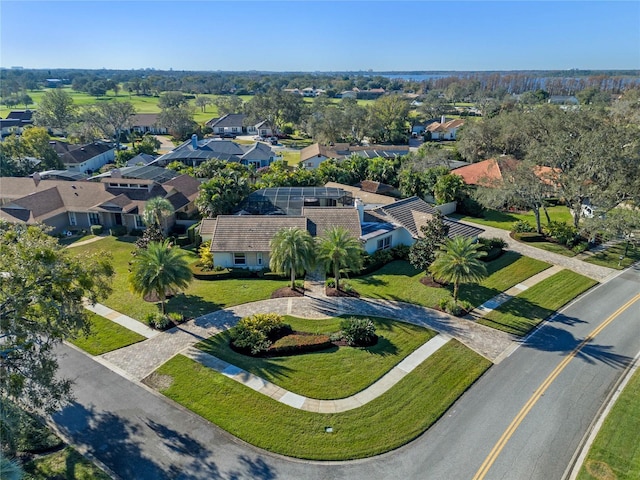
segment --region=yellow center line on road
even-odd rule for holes
[[[569,354],[564,359],[551,373],[534,393],[517,415],[502,435],[482,464],[474,476],[472,480],[482,480],[486,475],[493,464],[513,434],[536,403],[544,394],[548,388],[569,363],[587,343],[594,339],[602,330],[634,303],[640,299],[640,294],[638,294],[619,308],[602,323],[596,328]]]

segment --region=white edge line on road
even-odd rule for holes
[[[594,441],[608,415],[633,375],[640,366],[640,350],[636,355],[633,361],[627,368],[625,373],[619,378],[616,386],[612,389],[604,403],[600,408],[597,414],[572,457],[570,462],[561,479],[575,480]]]

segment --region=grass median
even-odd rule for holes
[[[157,370],[155,374],[165,378],[170,387],[160,390],[163,394],[243,440],[272,452],[294,457],[318,460],[344,460],[369,457],[400,447],[424,432],[484,373],[491,363],[455,340],[451,340],[387,392],[359,408],[337,414],[324,414],[302,411],[278,402],[181,355],[174,357]],[[333,433],[326,433],[325,427],[332,427]]]
[[[92,355],[100,355],[141,341],[145,340],[145,337],[105,318],[91,312],[87,313],[91,324],[91,330],[89,336],[82,335],[69,341],[73,344]]]
[[[568,270],[562,270],[528,289],[509,300],[479,320],[478,323],[516,335],[523,336],[545,319],[580,294],[594,286],[597,282],[589,278]]]
[[[368,317],[374,322],[379,340],[375,346],[363,348],[345,347],[336,347],[308,354],[265,358],[252,357],[235,352],[229,346],[229,332],[225,331],[197,344],[196,347],[206,352],[265,379],[285,389],[310,398],[321,399],[336,399],[350,396],[364,389],[381,377],[408,355],[437,334],[423,327],[382,318]],[[296,331],[331,334],[340,330],[340,318],[314,320],[286,317],[284,321]]]

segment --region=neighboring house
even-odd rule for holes
[[[206,161],[213,159],[217,159],[229,162],[236,162],[245,165],[253,165],[259,168],[269,166],[275,159],[275,154],[268,145],[258,142],[252,145],[239,144],[232,141],[219,139],[209,138],[199,141],[195,135],[190,140],[185,142],[172,151],[159,157],[156,161],[156,165],[165,166],[174,161],[180,161],[186,165],[196,167]]]
[[[382,88],[375,88],[367,90],[361,90],[356,87],[351,90],[344,91],[339,94],[340,98],[368,99],[369,100],[376,99],[385,94],[385,90]]]
[[[130,166],[112,169],[104,173],[92,176],[88,180],[99,181],[104,178],[119,178],[126,179],[149,180],[162,184],[179,176],[180,174],[173,170],[160,167],[156,165],[136,165],[134,166]]]
[[[251,134],[255,132],[254,128],[250,131],[243,126],[247,116],[244,114],[227,114],[218,118],[213,118],[206,123],[206,126],[211,127],[213,134],[233,133],[231,134],[241,135],[246,131]]]
[[[97,171],[103,166],[108,163],[112,163],[115,158],[115,148],[108,144],[100,142],[95,142],[90,144],[76,145],[68,144],[61,142],[50,142],[58,154],[65,168],[69,170],[89,174]]]
[[[426,131],[431,135],[431,140],[455,140],[457,132],[464,124],[464,120],[458,119],[448,120],[443,116],[440,122],[433,122],[426,127]]]
[[[133,131],[143,135],[147,133],[157,135],[168,135],[168,128],[158,124],[159,114],[149,113],[144,114],[136,114],[132,116],[130,123],[130,128],[125,132],[129,133]]]
[[[31,176],[36,179],[38,178],[41,180],[56,180],[75,181],[87,179],[88,175],[84,173],[66,170],[50,170],[37,173]]]
[[[13,134],[19,135],[23,132],[25,127],[33,124],[33,115],[35,112],[31,110],[14,110],[9,112],[6,119],[0,119],[0,136],[3,137]]]
[[[515,170],[520,161],[510,156],[501,156],[454,169],[450,173],[459,175],[467,185],[491,187],[502,181],[505,175]],[[535,173],[542,179],[551,183],[554,170],[550,167],[542,166],[537,166]]]
[[[300,153],[300,165],[308,169],[315,169],[325,160],[330,159],[341,160],[353,154],[368,158],[393,158],[405,155],[409,153],[409,146],[399,145],[382,145],[352,146],[346,143],[336,144],[328,146],[324,146],[316,143],[302,149]]]
[[[84,181],[40,180],[36,178],[0,178],[0,218],[10,223],[35,224],[44,224],[53,228],[52,233],[57,234],[71,229],[88,228],[92,225],[101,225],[106,228],[123,225],[128,231],[146,228],[141,217],[146,203],[149,199],[159,196],[165,198],[172,204],[176,213],[166,221],[167,228],[174,224],[177,215],[191,215],[195,210],[194,201],[198,194],[199,181],[187,175],[182,175],[162,184],[149,180],[114,178],[103,178],[101,182]]]
[[[279,132],[266,120],[264,120],[255,125],[254,127],[256,134],[262,137],[270,137],[275,135]]]
[[[156,161],[157,156],[144,153],[140,153],[126,162],[128,163],[125,165],[129,167],[131,166],[148,165]]]
[[[402,245],[412,246],[422,235],[420,227],[433,218],[434,215],[439,214],[438,210],[421,199],[413,196],[385,206],[379,207],[371,211],[365,211],[362,202],[356,202],[356,207],[360,215],[362,227],[362,234],[361,239],[364,244],[364,249],[369,253]],[[476,239],[484,230],[444,217],[444,221],[449,227],[449,237],[461,236]]]

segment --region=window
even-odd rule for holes
[[[263,256],[262,252],[257,252],[257,264],[260,266],[262,266],[263,262]]]
[[[89,212],[89,220],[91,225],[99,225],[100,223],[100,217],[98,213],[93,212]]]
[[[76,216],[75,212],[68,212],[70,226],[76,226],[77,224]]]
[[[135,228],[137,229],[141,229],[145,228],[145,225],[141,215],[136,215],[134,216],[135,222]]]
[[[246,265],[246,258],[245,253],[234,253],[234,265]]]
[[[389,249],[391,245],[391,236],[388,236],[378,240],[377,245],[377,249],[380,250]]]

